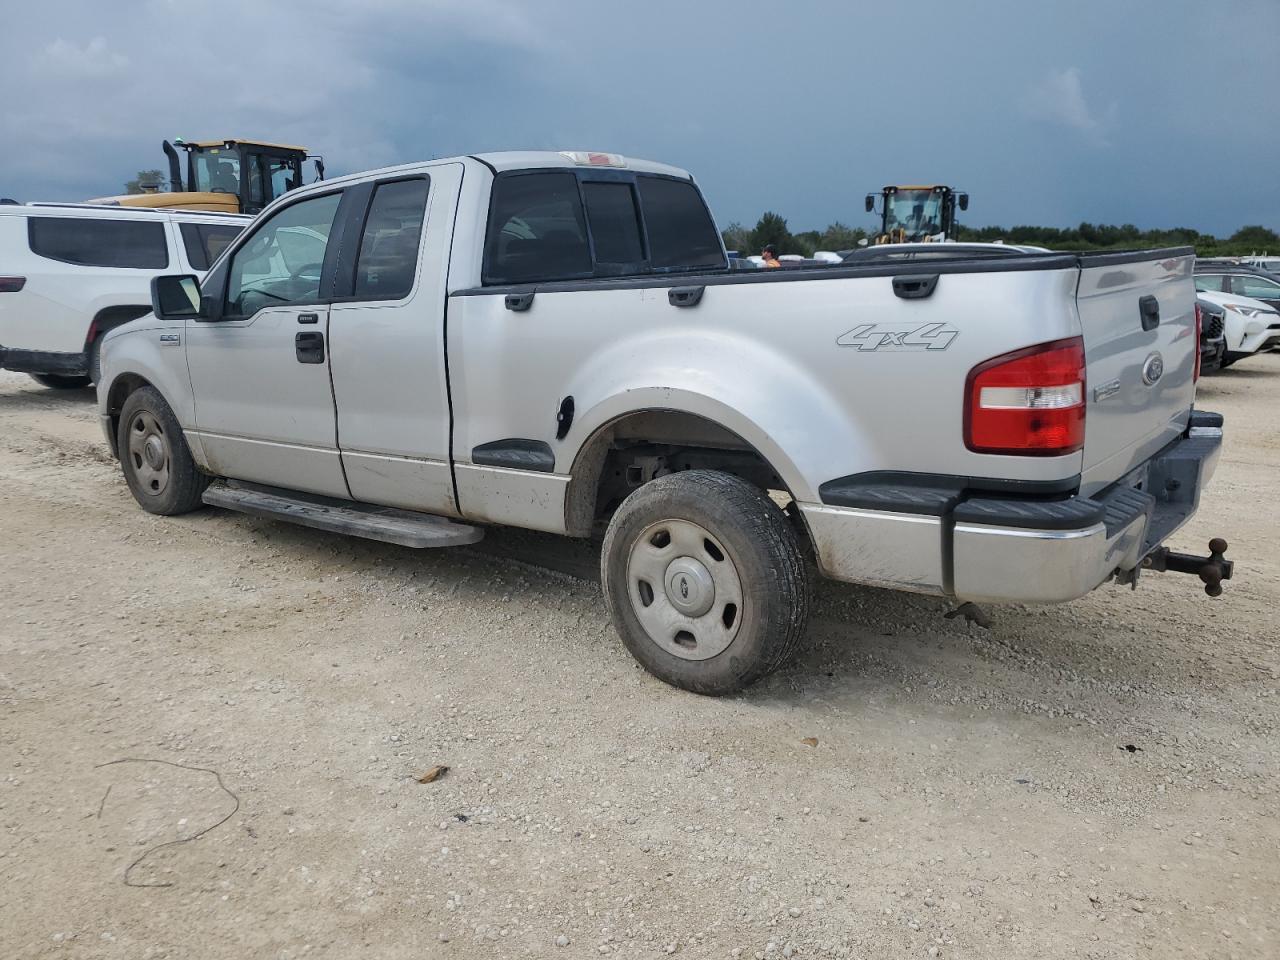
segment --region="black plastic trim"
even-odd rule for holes
[[[1219,413],[1207,411],[1193,410],[1190,416],[1188,427],[1221,428],[1224,426],[1225,419],[1223,415]]]
[[[823,504],[939,516],[945,515],[969,492],[997,493],[1007,497],[1047,498],[1064,496],[1077,492],[1081,478],[1077,475],[1051,481],[1031,481],[892,471],[874,471],[826,481],[819,487],[819,495]]]
[[[549,444],[543,441],[518,438],[511,438],[478,445],[472,451],[472,462],[478,465],[543,472],[550,472],[554,470],[555,458]]]
[[[89,365],[87,352],[52,352],[0,347],[0,368],[16,372],[56,374],[77,376],[87,374]]]
[[[1195,256],[1195,248],[1190,246],[1177,247],[1099,253],[1083,252],[1075,254],[1082,268],[1090,268],[1125,264],[1157,259],[1169,259]]]
[[[970,523],[993,526],[1047,530],[1072,530],[1086,528],[1105,521],[1105,506],[1100,502],[1084,498],[1074,498],[1054,501],[1032,500],[1007,500],[973,497],[957,505],[952,514],[955,523]]]

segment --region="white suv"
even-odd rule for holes
[[[44,385],[55,388],[75,388],[98,382],[98,348],[104,332],[151,312],[150,278],[177,270],[202,275],[252,218],[244,216],[135,208],[58,204],[0,205],[0,368],[26,372]]]

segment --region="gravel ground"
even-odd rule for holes
[[[1052,608],[991,607],[992,629],[942,620],[945,603],[876,590],[823,585],[804,653],[794,665],[738,698],[707,700],[666,687],[638,669],[611,632],[591,569],[589,545],[497,531],[479,547],[424,554],[215,511],[162,520],[136,508],[101,440],[89,391],[51,392],[20,376],[0,373],[0,954],[16,958],[583,957],[1266,957],[1280,956],[1280,824],[1276,823],[1280,661],[1274,611],[1280,592],[1274,479],[1280,463],[1280,355],[1266,355],[1202,383],[1201,405],[1228,415],[1229,444],[1201,513],[1174,545],[1200,551],[1211,535],[1226,536],[1239,571],[1222,599],[1208,600],[1189,577],[1148,576],[1135,594],[1111,585],[1076,603]],[[436,764],[450,769],[430,784],[415,779]]]

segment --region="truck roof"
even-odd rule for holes
[[[201,222],[214,223],[221,222],[243,223],[253,219],[252,215],[189,210],[172,208],[157,208],[85,203],[32,202],[21,204],[0,204],[0,216],[23,216],[95,218],[116,220],[127,219],[145,220],[158,218],[171,219],[187,222]]]
[[[596,165],[584,160],[574,160],[574,153],[583,158],[592,156],[616,158],[621,164],[620,169],[650,173],[656,173],[692,180],[691,174],[685,170],[665,164],[613,154],[579,151],[508,151],[488,153],[472,154],[474,158],[484,162],[497,171],[546,167],[567,167]]]

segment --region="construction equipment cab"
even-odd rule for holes
[[[865,202],[866,213],[874,213],[877,196],[881,199],[881,226],[874,242],[878,244],[913,242],[936,242],[954,239],[955,229],[955,213],[957,206],[963,211],[968,209],[968,194],[944,185],[890,185],[883,188],[879,194],[867,194]]]
[[[309,159],[314,160],[316,179],[324,178],[323,157],[309,155],[304,147],[234,139],[188,142],[178,138],[173,144],[165,140],[162,147],[168,159],[170,188],[168,192],[155,191],[99,199],[91,202],[120,206],[167,207],[218,212],[256,214],[272,201],[303,183],[303,163]],[[178,148],[186,151],[186,176],[184,181]]]

